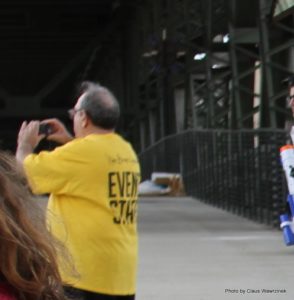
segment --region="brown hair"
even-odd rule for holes
[[[1,278],[13,288],[18,299],[28,300],[32,300],[36,299],[41,300],[57,300],[66,299],[64,295],[60,275],[58,271],[57,260],[58,249],[62,249],[62,245],[55,240],[47,229],[45,220],[44,211],[36,200],[32,197],[25,177],[21,167],[16,162],[12,155],[0,151],[0,255],[1,259],[0,266],[0,272]]]

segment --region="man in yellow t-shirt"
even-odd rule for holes
[[[138,187],[140,179],[140,169],[137,157],[130,144],[114,132],[119,116],[119,104],[111,92],[98,84],[87,82],[82,85],[82,91],[74,108],[69,111],[73,123],[75,138],[71,136],[60,121],[56,119],[48,119],[41,122],[50,125],[50,133],[46,138],[64,144],[51,151],[42,151],[35,155],[33,151],[45,134],[39,134],[40,121],[23,122],[19,132],[16,156],[18,160],[22,162],[33,192],[37,194],[50,193],[48,208],[52,213],[48,214],[48,224],[54,235],[59,239],[64,242],[73,258],[75,267],[80,276],[72,276],[61,263],[61,273],[64,281],[66,293],[73,299],[114,299],[135,300],[137,263],[137,209]]]

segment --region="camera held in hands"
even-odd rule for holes
[[[45,134],[43,135],[47,136],[53,133],[53,129],[51,125],[47,123],[42,123],[44,124],[40,124],[39,129],[39,135],[41,134]]]

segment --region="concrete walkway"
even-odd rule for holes
[[[188,197],[179,198],[165,197],[145,197],[140,199],[139,214],[140,249],[137,300],[236,300],[240,299],[259,300],[294,300],[294,246],[290,247],[285,246],[283,241],[282,232],[247,220],[210,206]]]

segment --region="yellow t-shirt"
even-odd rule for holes
[[[27,156],[24,162],[24,167],[33,191],[37,194],[50,193],[48,208],[52,213],[53,217],[48,217],[48,223],[53,234],[67,245],[80,277],[75,277],[61,269],[64,282],[81,289],[107,294],[120,295],[134,294],[136,289],[137,255],[137,210],[138,186],[140,179],[140,170],[137,157],[130,144],[116,133],[101,135],[91,134],[84,138],[78,138],[50,152],[45,151]]]

